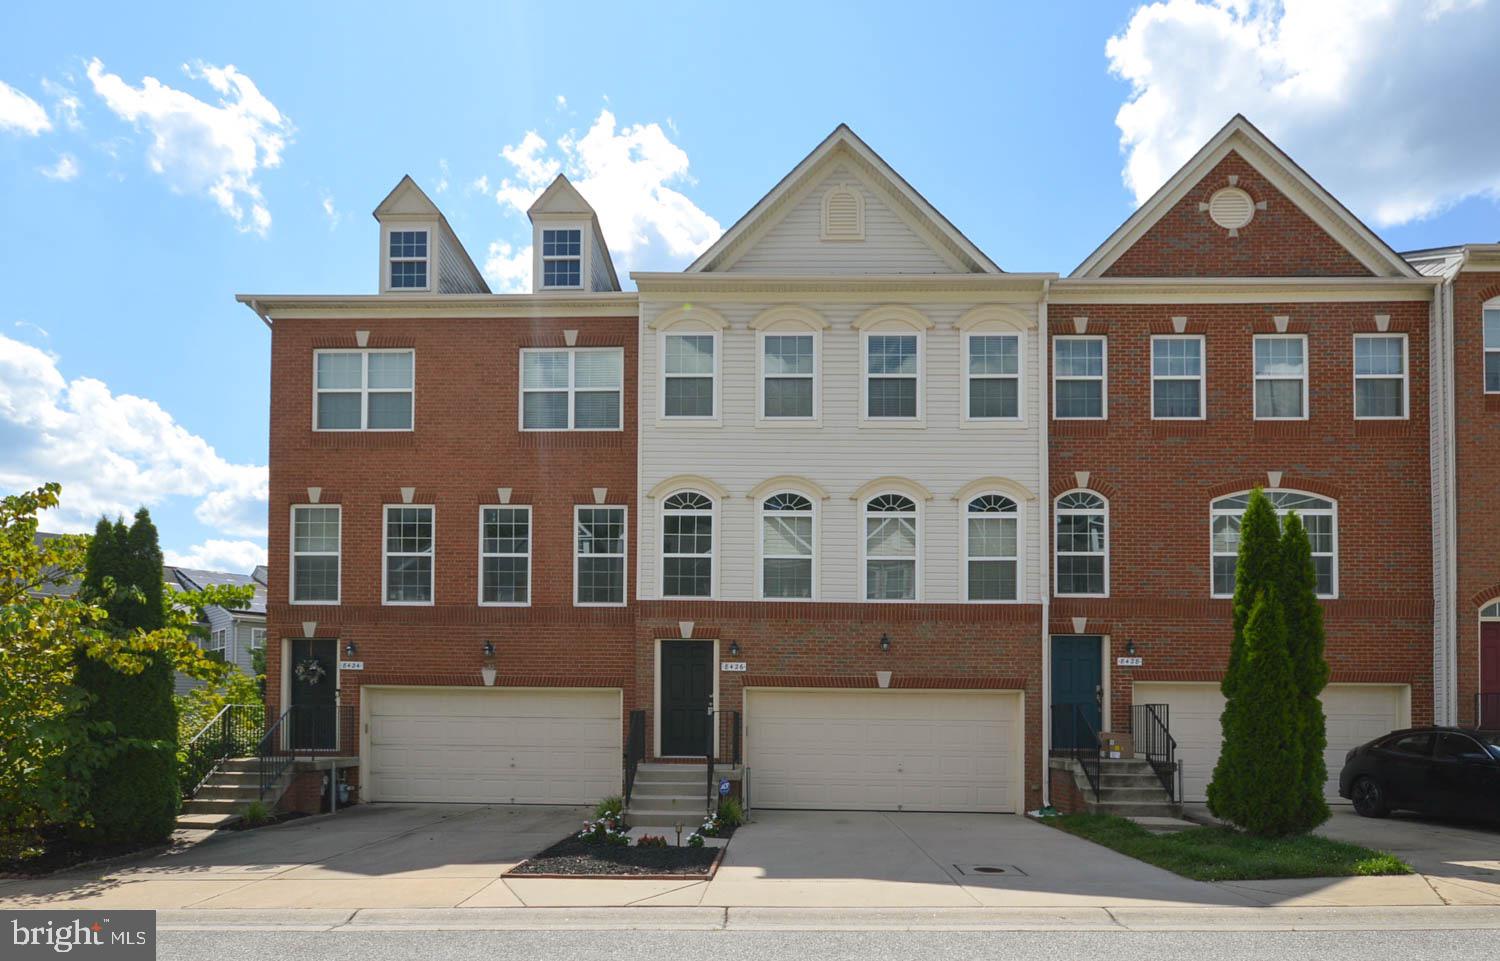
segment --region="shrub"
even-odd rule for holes
[[[592,843],[607,844],[613,846],[629,846],[628,827],[618,818],[605,817],[584,822],[584,826],[577,838]]]
[[[613,818],[619,818],[623,812],[623,799],[619,796],[608,796],[597,802],[594,808],[594,819]]]
[[[257,800],[247,804],[242,814],[242,821],[246,824],[252,826],[259,826],[269,821],[271,812],[263,802]]]
[[[700,834],[695,832],[688,837],[688,846],[691,848],[703,848],[705,845],[704,837]]]
[[[637,841],[636,846],[650,848],[664,848],[668,847],[667,839],[663,836],[657,835],[642,835]]]
[[[719,803],[717,811],[717,819],[726,826],[733,828],[742,825],[745,819],[743,809],[739,800],[734,798],[724,798]]]

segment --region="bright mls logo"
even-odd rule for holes
[[[30,959],[78,954],[83,956],[134,961],[156,958],[156,920],[154,911],[144,910],[93,912],[37,911],[0,911],[0,930],[9,942],[10,950],[0,953],[6,959]]]

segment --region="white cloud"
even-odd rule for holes
[[[482,175],[472,180],[468,188],[470,191],[487,194],[489,191],[489,180],[487,175]]]
[[[615,114],[605,109],[580,139],[566,134],[551,144],[532,130],[518,143],[500,151],[512,170],[494,191],[497,202],[508,210],[523,214],[559,172],[564,172],[595,209],[611,253],[626,270],[645,264],[661,269],[686,262],[707,248],[723,231],[719,223],[676,188],[690,182],[688,154],[669,139],[659,124],[636,124],[617,129]],[[529,288],[531,265],[529,249],[517,252],[508,244],[492,244],[485,272],[494,280],[502,277],[513,283],[524,277]]]
[[[130,514],[140,505],[154,506],[174,496],[195,500],[194,517],[209,528],[234,538],[264,538],[267,474],[265,466],[229,463],[202,438],[185,429],[154,401],[126,394],[114,394],[107,385],[93,378],[64,379],[54,355],[0,334],[0,448],[6,452],[0,463],[0,490],[17,490],[56,480],[63,485],[62,505],[49,518],[49,525],[71,530],[89,529],[100,515]]]
[[[88,64],[87,73],[95,92],[116,116],[146,129],[154,138],[147,157],[151,170],[162,175],[173,190],[185,194],[203,194],[211,197],[241,230],[266,235],[272,219],[257,178],[258,172],[277,166],[294,130],[289,120],[262,94],[251,79],[231,65],[220,67],[206,64],[184,65],[183,70],[190,79],[202,79],[220,95],[217,106],[146,76],[139,87],[133,87],[117,75],[108,73],[97,58]]]
[[[52,129],[52,124],[44,108],[29,96],[0,80],[0,129],[35,136]]]
[[[267,563],[267,552],[264,546],[245,540],[209,539],[182,552],[164,550],[164,559],[167,564],[195,569],[247,574],[256,566]]]
[[[330,230],[336,229],[339,225],[342,219],[343,214],[336,208],[334,199],[332,195],[325,192],[322,197],[321,202],[321,206],[329,225]]]
[[[80,118],[81,101],[72,89],[44,78],[42,82],[42,88],[54,101],[53,113],[71,130],[81,130],[84,126]]]
[[[555,99],[556,108],[559,110],[564,110],[567,106],[567,101],[564,95],[558,94]]]
[[[65,152],[60,154],[55,164],[49,167],[38,168],[40,173],[49,179],[60,181],[71,181],[79,175],[79,167],[75,157],[70,153]]]
[[[440,173],[439,178],[434,187],[434,192],[440,194],[446,192],[449,186],[449,166],[446,159],[439,159],[439,165]]]
[[[1131,83],[1132,94],[1116,115],[1126,159],[1124,181],[1142,203],[1236,112],[1243,113],[1354,211],[1383,227],[1430,216],[1472,195],[1500,196],[1500,125],[1476,121],[1475,107],[1492,102],[1500,85],[1500,62],[1493,45],[1500,32],[1500,3],[1476,0],[1166,0],[1141,7],[1106,47],[1111,72]]]
[[[34,323],[24,320],[15,320],[13,326],[19,330],[31,330],[35,332],[43,338],[50,338],[50,332],[44,328]]]
[[[489,244],[483,272],[496,293],[525,293],[531,291],[533,260],[533,246],[529,244],[517,251],[510,243],[496,241]]]

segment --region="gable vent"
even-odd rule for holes
[[[864,240],[864,198],[854,189],[843,183],[830,189],[824,196],[823,209],[822,238],[826,240]]]
[[[1208,206],[1209,217],[1219,226],[1227,230],[1234,231],[1244,227],[1252,220],[1255,210],[1254,201],[1247,192],[1237,187],[1226,187],[1215,192],[1210,199]]]

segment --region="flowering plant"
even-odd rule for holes
[[[642,835],[637,841],[637,847],[664,848],[669,845],[665,836],[657,835]]]
[[[706,818],[696,833],[704,837],[718,837],[724,826],[721,820],[716,816],[711,816]]]
[[[703,836],[699,832],[695,832],[688,837],[688,846],[691,848],[701,848],[705,846],[705,841]]]
[[[629,844],[628,830],[622,820],[616,817],[603,817],[595,820],[585,820],[583,829],[578,836],[582,840],[618,846],[625,846]]]

